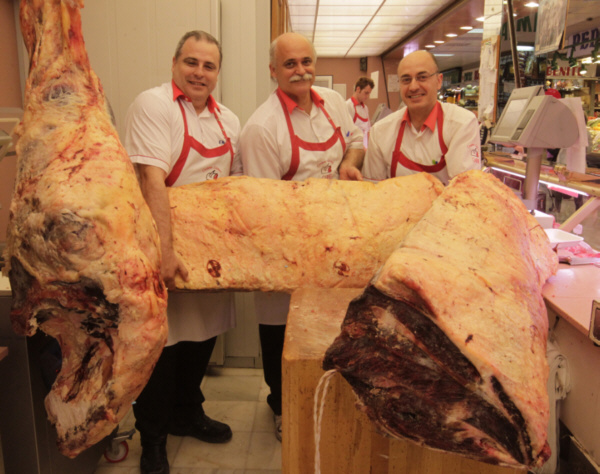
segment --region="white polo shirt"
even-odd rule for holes
[[[240,139],[240,145],[244,174],[255,177],[280,179],[290,170],[292,148],[290,136],[281,102],[274,91],[266,101],[252,115],[244,127]],[[331,89],[319,87],[311,88],[323,101],[323,105],[337,127],[340,127],[347,148],[363,149],[363,137],[360,129],[352,122],[343,99],[340,94]],[[330,138],[334,130],[328,119],[318,106],[313,105],[310,114],[297,107],[291,111],[290,116],[295,135],[308,142],[325,142]],[[308,174],[312,177],[320,177],[320,169],[304,170],[301,162],[298,172],[299,176]],[[343,156],[340,156],[335,168],[341,163]]]
[[[455,176],[464,171],[481,168],[481,154],[479,124],[476,116],[471,112],[454,104],[442,103],[443,117],[443,139],[448,149],[445,156],[446,168],[432,174],[446,184]],[[381,180],[389,178],[393,153],[402,120],[408,116],[406,106],[372,125],[370,132],[369,144],[362,170],[363,178],[371,180]],[[433,160],[440,160],[441,153],[434,108],[421,130],[417,131],[409,121],[406,126],[402,142],[401,151],[411,160],[422,165],[431,165]],[[418,173],[399,165],[397,169],[396,176]]]
[[[242,173],[238,142],[241,127],[238,117],[227,108],[209,96],[207,107],[198,115],[192,104],[172,82],[142,92],[129,108],[126,120],[125,146],[132,162],[159,167],[169,174],[181,154],[185,131],[183,116],[178,101],[179,96],[183,98],[182,102],[188,126],[188,133],[207,148],[217,148],[225,143],[224,135],[213,114],[218,115],[227,136],[231,141],[234,152],[233,164],[230,160],[222,160],[224,164],[219,171],[219,177]],[[170,292],[167,311],[169,331],[167,346],[183,341],[205,341],[235,327],[235,313],[234,294],[230,292],[210,294]],[[201,166],[194,166],[194,159],[189,159],[174,186],[208,180],[206,170]]]
[[[357,103],[355,107],[355,105],[352,97],[346,101],[347,108],[350,114],[354,121],[356,115],[367,120],[362,120],[357,117],[354,123],[363,131],[363,141],[366,149],[367,145],[368,133],[371,127],[368,107],[363,103]]]
[[[184,122],[177,98],[181,95],[179,89],[171,82],[145,91],[138,95],[128,111],[126,119],[125,147],[132,162],[159,167],[169,174],[180,155],[184,139]],[[218,103],[210,96],[211,107],[207,106],[199,115],[190,100],[182,100],[187,120],[189,134],[208,148],[216,148],[224,143],[224,136],[210,109],[214,109],[218,115],[234,150],[234,159],[230,169],[222,170],[222,176],[243,174],[239,148],[240,123],[237,116],[225,106]],[[184,174],[185,178],[177,181],[177,185],[204,181],[206,178],[200,169],[192,169],[192,173],[186,169]]]

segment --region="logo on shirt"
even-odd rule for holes
[[[468,146],[468,149],[474,163],[480,163],[479,148],[476,144],[472,144]]]
[[[321,173],[322,175],[331,174],[333,170],[332,167],[331,163],[326,163],[325,165],[321,167]]]
[[[221,139],[220,141],[219,139],[219,145],[223,145],[225,144],[225,140]]]
[[[219,175],[218,171],[214,170],[211,170],[206,176],[206,180],[214,180],[218,178],[219,176]]]

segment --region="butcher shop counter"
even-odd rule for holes
[[[577,441],[572,441],[569,450],[583,451],[585,457],[594,461],[600,467],[600,389],[600,349],[589,337],[593,300],[600,301],[600,268],[590,264],[575,266],[561,264],[556,275],[550,277],[543,290],[550,322],[550,338],[558,347],[560,352],[567,362],[570,390],[560,406],[560,419]],[[589,472],[595,472],[592,467]]]
[[[282,472],[286,474],[305,474],[320,472],[315,469],[315,442],[313,417],[314,394],[323,372],[321,365],[325,352],[338,334],[348,306],[351,300],[363,291],[354,289],[301,289],[293,293],[290,304],[283,357],[283,413]],[[437,451],[421,447],[409,442],[384,437],[379,434],[367,416],[355,407],[355,396],[349,385],[337,372],[331,379],[324,402],[320,427],[319,459],[321,474],[362,474],[370,472],[380,474],[525,474],[526,470],[494,466],[465,458],[456,454]]]
[[[543,288],[542,292],[547,307],[554,314],[563,318],[578,331],[585,335],[589,333],[593,300],[600,300],[600,268],[592,264],[578,265],[559,264],[559,268],[556,274],[550,277]]]

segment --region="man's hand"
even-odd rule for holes
[[[165,284],[169,290],[176,290],[175,279],[178,274],[184,281],[188,281],[189,277],[188,272],[183,263],[175,253],[172,248],[168,249],[163,249],[162,254],[161,276]]]
[[[341,180],[351,180],[362,181],[362,174],[360,170],[356,167],[351,165],[345,165],[342,163],[339,169],[339,175]]]
[[[165,284],[169,290],[175,290],[175,279],[178,274],[184,281],[188,281],[188,272],[183,263],[175,253],[173,249],[171,224],[170,215],[170,207],[167,189],[164,182],[167,174],[161,169],[154,166],[137,164],[137,167],[139,172],[140,184],[144,197],[150,209],[158,229],[161,245],[162,260],[161,267],[161,276]]]
[[[339,168],[339,175],[341,180],[351,180],[362,181],[362,174],[360,170],[362,166],[365,153],[364,149],[347,149]]]

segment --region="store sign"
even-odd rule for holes
[[[517,43],[531,43],[535,42],[535,36],[537,24],[537,12],[527,16],[517,19],[515,23],[515,28],[517,35]],[[508,41],[509,39],[508,22],[503,22],[501,29],[501,35],[502,41]]]
[[[597,40],[600,44],[600,27],[595,27],[590,29],[573,34],[569,39],[568,43],[565,47],[565,49],[569,48],[569,45],[576,45],[573,56],[576,57],[581,57],[590,56],[596,45]]]
[[[586,65],[587,73],[581,75],[581,66],[570,67],[568,61],[557,61],[558,68],[554,71],[551,66],[551,62],[548,62],[548,65],[546,69],[546,78],[550,79],[553,78],[575,78],[584,79],[592,77],[595,77],[596,69],[596,64],[590,64]]]

